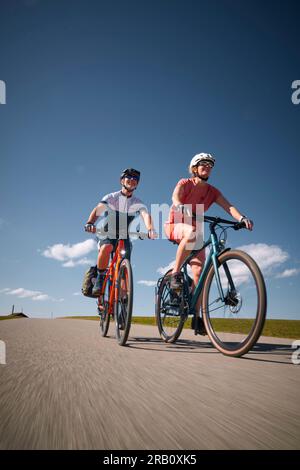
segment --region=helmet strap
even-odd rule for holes
[[[133,188],[129,188],[123,183],[121,183],[122,188],[123,188],[129,193],[133,193],[133,192],[136,188],[137,187]]]

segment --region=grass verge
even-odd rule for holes
[[[264,336],[283,338],[298,339],[300,338],[300,320],[273,320],[271,319],[266,321],[262,334]],[[214,321],[216,330],[220,331],[244,334],[249,331],[249,320],[227,319],[215,319]],[[146,325],[155,326],[156,322],[155,317],[150,317],[134,316],[132,319],[132,323]],[[98,316],[71,316],[62,318],[66,319],[100,320]],[[191,328],[191,317],[185,322],[184,328]]]
[[[12,320],[17,319],[22,317],[15,316],[7,315],[5,316],[0,316],[0,320]]]

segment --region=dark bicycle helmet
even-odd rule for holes
[[[136,176],[138,178],[138,182],[140,178],[140,172],[137,170],[132,168],[128,168],[124,170],[123,171],[120,176],[120,179],[122,179],[127,176]]]

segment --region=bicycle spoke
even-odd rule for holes
[[[122,301],[120,302],[121,308],[121,316],[124,323],[125,321],[127,316],[127,312],[124,307],[124,303],[123,305]]]
[[[181,312],[181,307],[172,304],[171,291],[169,286],[170,272],[164,276],[161,282],[157,296],[156,315],[157,324],[161,335],[164,340],[168,342],[174,342],[179,336],[183,327],[185,319]]]

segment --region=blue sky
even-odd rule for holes
[[[136,195],[148,203],[170,203],[173,188],[179,179],[187,176],[187,166],[193,155],[202,151],[213,153],[217,160],[210,182],[221,190],[225,197],[255,221],[254,232],[241,231],[230,235],[230,245],[248,247],[263,269],[267,282],[270,318],[300,318],[298,296],[300,266],[299,227],[299,210],[300,106],[292,103],[292,82],[300,78],[299,33],[299,6],[297,1],[259,1],[243,2],[235,0],[189,1],[177,0],[127,1],[3,0],[0,7],[0,79],[6,82],[6,105],[0,105],[0,148],[1,162],[0,185],[0,314],[9,313],[13,304],[32,316],[95,314],[95,302],[78,295],[86,265],[80,264],[97,258],[91,237],[83,232],[83,226],[91,210],[105,194],[119,189],[119,174],[124,167],[136,167],[142,171],[142,179]],[[150,315],[154,313],[154,288],[138,282],[158,280],[160,268],[167,266],[175,257],[175,247],[166,240],[135,242],[133,256],[135,289],[134,314]],[[57,256],[44,257],[46,249],[53,256],[53,246],[60,244]],[[214,205],[209,211],[210,215],[226,215]]]

